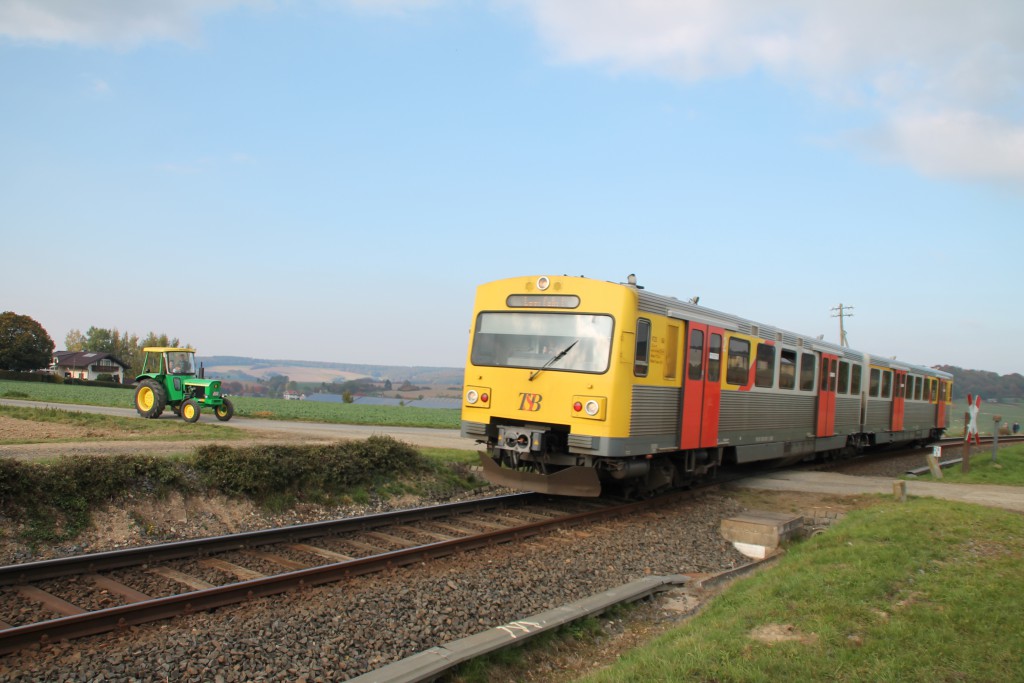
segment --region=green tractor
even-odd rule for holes
[[[167,406],[188,423],[194,423],[199,419],[202,406],[211,407],[218,420],[229,421],[233,415],[233,404],[221,395],[221,380],[206,379],[201,369],[197,374],[194,349],[170,347],[145,347],[142,373],[136,377],[137,386],[134,398],[135,408],[142,417],[154,419],[159,417]]]

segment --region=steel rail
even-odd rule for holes
[[[682,491],[649,500],[599,507],[546,520],[537,521],[467,537],[437,542],[356,559],[313,567],[207,589],[199,590],[0,630],[0,654],[7,654],[29,646],[93,635],[144,623],[211,609],[295,590],[301,590],[328,583],[438,558],[461,552],[526,538],[552,529],[581,524],[661,506],[693,495],[694,491]]]
[[[420,521],[462,513],[469,513],[526,504],[548,498],[531,493],[521,493],[375,514],[366,516],[316,522],[236,534],[202,538],[11,565],[0,567],[0,586],[20,584],[73,575],[165,562],[179,559],[217,554],[279,543],[295,542],[344,533],[372,530],[379,527],[411,521]]]

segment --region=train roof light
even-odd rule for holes
[[[545,291],[550,286],[550,282],[549,278],[545,276],[542,276],[537,279],[536,285],[539,291]]]

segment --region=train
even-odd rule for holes
[[[805,460],[844,457],[883,447],[931,443],[942,437],[952,402],[952,375],[939,370],[866,353],[701,306],[698,299],[684,300],[647,291],[632,274],[622,283],[575,276],[533,275],[498,280],[477,286],[466,363],[461,412],[461,435],[484,445],[480,461],[487,481],[514,489],[592,498],[611,491],[637,498],[688,485],[714,475],[722,466],[755,463],[781,467]]]

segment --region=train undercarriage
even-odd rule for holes
[[[804,461],[848,459],[864,453],[899,446],[924,446],[941,438],[943,430],[935,428],[924,433],[854,434],[820,443],[817,449],[811,444],[782,457],[764,458],[745,458],[737,448],[726,446],[710,449],[662,452],[638,456],[615,456],[583,454],[569,451],[567,433],[536,425],[498,426],[497,433],[486,440],[487,452],[479,455],[485,478],[491,483],[519,490],[527,490],[556,495],[596,497],[606,494],[635,498],[646,497],[671,488],[682,488],[713,477],[721,465],[745,465],[756,463],[762,467],[776,468],[791,466]]]

